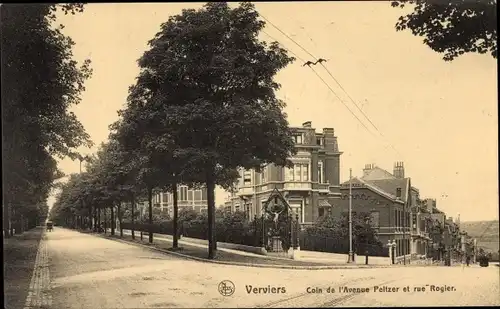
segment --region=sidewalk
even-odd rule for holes
[[[40,226],[25,232],[21,235],[17,235],[3,240],[4,250],[4,296],[6,309],[12,309],[23,308],[28,294],[30,283],[34,268],[37,253],[44,228]]]
[[[262,255],[253,253],[219,247],[217,251],[217,256],[215,260],[207,260],[208,252],[207,245],[189,242],[183,240],[179,240],[179,245],[182,249],[175,252],[172,249],[172,235],[154,234],[154,241],[152,245],[148,243],[148,234],[143,232],[143,241],[140,240],[140,232],[135,232],[135,240],[132,239],[130,230],[124,230],[124,238],[119,238],[119,231],[112,237],[109,232],[103,236],[109,239],[115,239],[119,241],[131,242],[146,246],[151,246],[162,251],[166,251],[171,254],[175,254],[186,258],[190,258],[205,262],[210,262],[243,266],[302,269],[341,269],[364,268],[380,268],[397,267],[401,265],[365,265],[363,258],[363,263],[357,264],[348,264],[343,261],[334,260],[330,261],[293,260],[288,258]]]
[[[245,252],[237,252],[239,253],[230,252],[235,250],[218,248],[216,257],[213,261],[228,264],[250,266],[268,266],[292,268],[297,267],[309,267],[328,266],[326,264],[298,261],[289,259],[277,259]],[[154,237],[154,241],[152,245],[148,243],[148,236],[145,232],[142,242],[140,239],[140,232],[138,232],[134,241],[130,234],[124,233],[124,237],[120,239],[119,235],[112,236],[107,233],[106,238],[113,239],[140,244],[148,246],[152,246],[163,251],[168,251],[173,254],[181,255],[199,260],[207,260],[208,252],[207,246],[196,244],[191,244],[179,241],[180,250],[174,251],[172,249],[172,240],[161,237]],[[329,266],[334,266],[330,264]]]

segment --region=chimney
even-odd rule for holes
[[[312,127],[312,123],[311,121],[307,121],[305,122],[301,125],[305,128],[310,128]]]
[[[404,163],[402,162],[396,162],[394,166],[393,175],[394,176],[397,178],[403,178],[405,177],[404,168]]]
[[[366,177],[369,173],[375,166],[375,164],[365,164],[365,168],[363,170],[363,177]]]

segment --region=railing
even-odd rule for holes
[[[378,232],[381,233],[385,233],[385,234],[389,233],[393,234],[394,233],[401,233],[405,232],[408,233],[410,232],[410,228],[408,227],[405,228],[401,227],[378,227]]]
[[[248,194],[253,194],[254,190],[254,188],[252,187],[245,187],[243,188],[239,188],[239,194],[243,195]]]
[[[286,182],[284,187],[286,188],[284,189],[302,190],[311,190],[312,188],[312,186],[310,182]]]
[[[349,251],[349,244],[348,239],[342,239],[336,238],[317,235],[313,235],[303,232],[299,235],[299,243],[302,250],[334,253],[347,254]],[[361,255],[378,256],[385,257],[389,256],[389,249],[381,245],[359,243],[361,244],[353,244],[353,250],[356,254]]]
[[[329,184],[327,183],[318,183],[317,185],[317,189],[321,191],[329,191]]]

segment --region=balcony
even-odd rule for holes
[[[320,191],[330,192],[329,191],[329,183],[317,183],[319,184],[315,184],[315,187]]]
[[[238,194],[241,195],[247,195],[254,194],[254,188],[252,187],[241,187],[240,189],[239,187],[239,191]]]
[[[403,230],[405,230],[407,234],[411,231],[410,230],[408,227],[404,229],[401,227],[380,227],[379,226],[378,231],[380,234],[402,234],[403,232]]]
[[[309,182],[286,182],[284,185],[284,189],[289,190],[311,190],[312,188],[312,184]]]

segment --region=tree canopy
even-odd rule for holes
[[[130,151],[138,151],[142,153],[153,144],[155,154],[162,153],[162,158],[175,158],[174,162],[182,162],[180,166],[189,167],[189,181],[199,180],[206,183],[208,196],[209,256],[213,255],[214,196],[215,183],[225,186],[234,181],[236,168],[259,168],[262,164],[273,163],[284,166],[295,149],[286,117],[282,110],[286,104],[275,96],[275,92],[281,86],[273,80],[276,73],[294,60],[276,42],[268,45],[257,38],[265,23],[259,20],[257,11],[251,3],[243,3],[232,10],[227,3],[209,3],[199,10],[184,10],[161,25],[161,29],[149,43],[150,47],[138,61],[141,70],[136,84],[131,87],[126,109],[120,112],[121,120],[115,127],[119,141]],[[158,168],[160,162],[152,163],[149,155],[150,167]]]
[[[67,14],[74,14],[83,10],[83,4],[4,4],[1,9],[2,55],[2,87],[9,90],[2,92],[2,142],[4,165],[4,180],[3,201],[6,211],[3,218],[10,222],[11,212],[22,213],[21,207],[46,202],[54,180],[62,176],[53,157],[75,156],[77,147],[90,146],[91,142],[82,125],[73,113],[69,111],[70,106],[80,103],[80,95],[84,89],[84,81],[91,76],[90,61],[86,60],[80,67],[73,58],[72,51],[73,41],[62,33],[63,25],[55,26],[57,10],[61,10]]]
[[[411,30],[414,35],[424,37],[423,42],[435,51],[444,54],[443,60],[450,61],[463,54],[472,52],[482,54],[489,53],[493,58],[497,59],[497,9],[496,0],[484,0],[478,1],[462,0],[444,1],[426,0],[424,1],[393,1],[391,6],[402,8],[409,6],[413,7],[413,12],[400,17],[396,25],[396,31]]]

